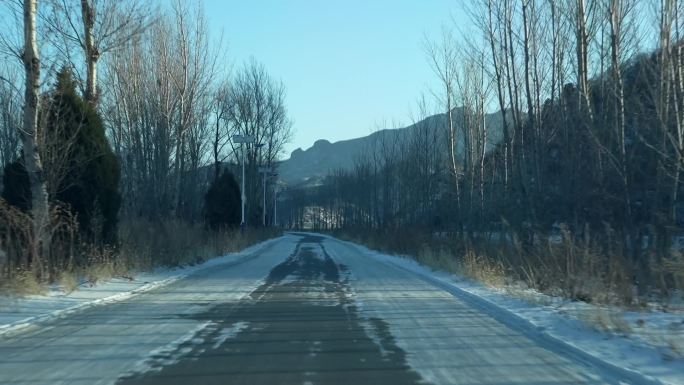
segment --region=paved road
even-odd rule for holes
[[[407,271],[368,258],[346,243],[316,236],[290,234],[271,244],[269,248],[238,263],[202,271],[176,283],[135,297],[125,302],[96,307],[43,325],[38,329],[0,340],[0,384],[108,384],[127,385],[150,384],[356,384],[585,384],[618,383],[613,374],[577,361],[538,345],[532,338],[503,324]]]

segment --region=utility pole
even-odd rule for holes
[[[273,227],[278,227],[277,216],[277,202],[278,184],[276,183],[274,185],[273,192],[274,192],[273,196],[274,200],[273,203],[274,210],[273,219]],[[273,173],[272,175],[275,179],[278,175],[278,173]]]

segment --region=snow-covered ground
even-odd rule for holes
[[[276,239],[272,239],[252,246],[238,253],[231,253],[221,257],[215,258],[201,264],[179,268],[161,268],[151,272],[142,272],[135,274],[134,279],[116,278],[91,286],[83,285],[71,293],[66,293],[57,285],[50,286],[44,295],[35,295],[24,297],[16,297],[0,296],[0,336],[29,328],[38,323],[61,317],[94,306],[121,301],[141,293],[157,288],[168,285],[193,273],[228,263],[235,262],[248,257],[270,245]]]
[[[411,258],[384,254],[350,242],[343,242],[368,257],[412,273],[466,301],[505,324],[528,330],[542,338],[543,342],[552,344],[583,360],[599,360],[625,373],[632,373],[655,383],[684,385],[684,309],[669,308],[668,312],[658,311],[636,312],[604,307],[547,296],[529,289],[503,288],[491,288],[463,277],[431,269],[418,263]],[[613,327],[614,331],[606,331],[606,327]]]

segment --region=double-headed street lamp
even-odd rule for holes
[[[241,230],[245,231],[244,230],[245,226],[245,202],[246,198],[245,189],[245,146],[255,142],[254,136],[250,135],[233,135],[232,138],[233,142],[241,145],[242,159],[242,177],[241,200]]]
[[[259,167],[259,173],[263,174],[263,190],[262,219],[262,226],[265,227],[266,225],[266,179],[267,175],[272,175],[272,168],[270,167]]]

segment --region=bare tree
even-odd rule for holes
[[[229,92],[229,101],[227,118],[236,133],[254,136],[257,143],[268,143],[271,148],[263,154],[262,163],[272,164],[278,156],[282,155],[283,147],[292,136],[292,122],[287,115],[287,110],[285,104],[286,90],[283,83],[274,79],[267,73],[266,68],[255,60],[251,59],[234,75]]]
[[[435,44],[426,39],[425,48],[429,63],[433,71],[437,76],[441,84],[442,90],[438,95],[445,109],[446,123],[446,129],[449,146],[450,162],[451,171],[455,182],[457,206],[461,209],[460,170],[456,147],[457,139],[457,133],[453,115],[454,103],[454,95],[456,84],[457,49],[453,35],[448,29],[443,28],[440,41]]]
[[[215,92],[214,111],[214,123],[215,127],[212,144],[214,168],[214,181],[218,180],[221,168],[221,163],[225,160],[228,155],[224,154],[226,147],[229,145],[230,133],[226,119],[226,114],[228,109],[229,83],[225,81],[217,87]]]
[[[631,201],[629,191],[629,180],[627,160],[626,139],[625,105],[624,86],[622,70],[623,52],[625,35],[625,29],[630,27],[627,25],[629,15],[633,8],[633,4],[628,0],[610,0],[607,9],[608,21],[610,28],[611,56],[611,70],[613,85],[614,115],[614,124],[618,145],[618,151],[619,169],[625,193],[625,209],[629,218],[631,218]]]
[[[172,216],[195,220],[202,201],[201,192],[207,181],[200,169],[210,161],[214,121],[212,117],[216,112],[216,81],[220,72],[222,45],[211,40],[201,7],[191,8],[188,3],[176,1],[171,9],[153,17],[156,22],[142,34],[120,46],[118,55],[111,55],[105,60],[103,81],[107,84],[102,93],[102,107],[114,149],[122,163],[122,187],[124,194],[124,206],[128,213],[135,213],[156,218]],[[225,139],[226,126],[220,128],[222,139]],[[222,116],[218,124],[226,124]]]
[[[24,47],[22,57],[25,70],[25,89],[23,127],[20,134],[22,142],[24,165],[29,176],[32,201],[33,230],[36,241],[32,247],[33,259],[36,269],[40,269],[40,262],[41,254],[47,258],[46,252],[49,248],[49,240],[46,233],[49,214],[47,191],[43,174],[43,167],[38,146],[38,119],[40,94],[40,57],[36,32],[36,17],[38,4],[37,0],[24,0],[23,6],[24,24]]]
[[[212,47],[209,40],[208,27],[201,7],[196,7],[194,14],[182,1],[176,1],[173,7],[173,13],[176,33],[174,42],[177,50],[171,57],[171,67],[165,69],[170,77],[173,91],[177,97],[177,117],[175,123],[175,150],[174,173],[176,178],[175,195],[175,211],[177,216],[187,215],[187,209],[191,206],[185,197],[184,190],[195,187],[197,183],[189,183],[186,177],[188,168],[193,170],[198,168],[205,153],[203,147],[207,145],[210,134],[206,124],[212,108],[212,83],[218,72],[218,64],[220,43]]]
[[[47,23],[65,44],[60,46],[63,51],[68,52],[66,45],[75,44],[82,50],[86,69],[86,76],[84,96],[87,101],[93,105],[98,105],[98,64],[101,57],[107,53],[117,50],[130,40],[137,37],[149,26],[152,20],[148,15],[156,13],[149,11],[149,4],[139,0],[81,0],[78,8],[73,0],[49,0],[52,7],[52,15],[46,18]]]
[[[575,7],[575,13],[572,18],[574,24],[576,37],[576,57],[577,83],[579,90],[580,102],[584,107],[588,116],[590,121],[593,121],[593,115],[592,106],[590,98],[589,73],[589,49],[590,39],[589,16],[590,10],[587,9],[586,0],[576,0]]]
[[[508,191],[510,174],[509,170],[512,164],[512,147],[509,123],[507,116],[507,110],[505,88],[505,77],[502,62],[506,60],[502,52],[501,45],[502,26],[501,13],[498,6],[494,4],[492,0],[486,0],[485,9],[487,22],[480,28],[484,29],[486,38],[488,42],[491,55],[492,64],[497,92],[497,98],[502,117],[503,147],[504,145],[504,181],[503,185],[505,194]]]
[[[469,186],[468,203],[468,215],[472,217],[476,216],[474,208],[475,203],[479,204],[479,217],[482,222],[484,217],[485,169],[485,160],[491,138],[487,127],[486,110],[491,91],[492,83],[490,78],[485,74],[485,50],[477,46],[478,42],[474,42],[470,45],[464,46],[461,52],[460,59],[461,65],[457,75],[457,91],[458,99],[462,107],[462,124],[464,155],[464,173]],[[475,189],[478,185],[479,199],[475,199]]]
[[[292,122],[288,117],[285,102],[285,88],[282,82],[274,80],[266,71],[265,67],[252,58],[234,76],[228,92],[228,106],[226,118],[230,126],[231,133],[253,136],[256,145],[248,146],[246,157],[250,183],[247,187],[247,202],[257,206],[259,192],[257,175],[258,167],[262,165],[273,166],[277,158],[282,154],[285,144],[290,140],[292,133]],[[257,216],[256,211],[250,210],[250,216]]]

